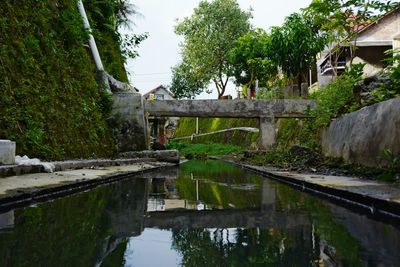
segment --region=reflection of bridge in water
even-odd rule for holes
[[[167,182],[173,182],[177,174],[177,168],[172,168],[159,173],[143,174],[141,179],[133,179],[128,186],[118,185],[117,190],[112,194],[114,204],[106,210],[112,226],[111,231],[112,235],[108,238],[102,254],[99,258],[99,264],[120,244],[127,241],[129,237],[140,236],[145,228],[151,228],[178,231],[209,229],[264,229],[270,231],[280,231],[291,237],[296,249],[307,247],[311,250],[321,250],[320,257],[336,257],[329,243],[315,230],[317,225],[321,226],[324,221],[319,221],[318,216],[314,218],[306,211],[290,201],[293,205],[281,207],[280,188],[273,185],[271,181],[267,179],[262,180],[260,191],[259,206],[254,208],[201,210],[189,209],[167,209],[163,211],[148,211],[148,200],[153,190],[168,187],[161,185]],[[344,218],[335,229],[349,238],[362,244],[363,249],[373,252],[377,247],[384,248],[377,257],[384,262],[391,262],[399,246],[397,235],[383,237],[378,229],[385,226],[377,222],[373,222],[365,216],[357,215],[346,209],[326,202],[324,211],[333,214],[329,216]],[[132,195],[132,187],[138,188]],[[331,253],[331,255],[325,255],[325,251]],[[329,233],[333,229],[326,229]],[[334,221],[331,225],[337,225]]]
[[[144,226],[147,227],[163,229],[175,229],[194,228],[196,229],[211,228],[279,228],[292,229],[304,225],[309,225],[309,220],[306,215],[296,214],[279,213],[274,210],[272,206],[267,210],[249,210],[245,209],[241,210],[207,210],[199,211],[193,210],[175,211],[149,212],[146,217],[144,222]]]
[[[193,209],[185,209],[182,207],[174,209],[168,209],[164,211],[154,211],[148,212],[144,220],[144,227],[148,227],[164,229],[201,228],[255,228],[259,227],[266,228],[285,228],[289,229],[301,225],[306,225],[310,223],[306,215],[290,213],[290,215],[286,212],[280,212],[276,210],[276,195],[275,188],[271,187],[270,183],[267,179],[263,179],[260,190],[260,202],[258,208],[230,209],[197,210]],[[158,190],[158,195],[164,188],[165,179],[152,179],[152,190]],[[230,186],[229,184],[218,183],[214,182],[216,184]]]

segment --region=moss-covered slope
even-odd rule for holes
[[[47,159],[58,159],[97,156],[110,156],[113,152],[113,144],[106,121],[107,107],[110,103],[104,95],[95,80],[95,70],[86,41],[88,36],[82,25],[82,21],[77,8],[76,0],[55,1],[51,0],[28,0],[24,1],[2,0],[0,6],[0,139],[10,139],[17,142],[17,153]],[[114,47],[113,51],[103,57],[106,67],[108,62],[120,62],[118,67],[113,66],[111,73],[122,79],[126,79],[126,74],[123,69],[123,59],[120,53],[117,38],[99,26],[105,24],[101,22],[96,24],[96,35],[101,36],[102,48]],[[89,15],[95,12],[93,1],[86,1]],[[113,61],[112,57],[116,55],[117,59]]]

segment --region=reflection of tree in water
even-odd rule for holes
[[[281,231],[274,229],[239,229],[190,229],[172,230],[172,248],[178,251],[182,256],[182,266],[252,266],[256,265],[265,266],[276,266],[309,265],[316,257],[310,254],[308,249],[309,243],[303,245],[303,241],[300,234],[296,240],[287,240],[287,234]]]
[[[118,183],[96,188],[90,191],[69,196],[15,211],[15,219],[13,228],[5,232],[0,231],[0,266],[94,266],[106,257],[110,256],[103,266],[121,266],[126,245],[126,241],[123,237],[127,234],[138,234],[141,229],[140,225],[145,203],[144,196],[146,189],[145,180],[134,179]]]
[[[181,170],[175,182],[178,193],[180,197],[187,200],[196,201],[198,196],[200,200],[208,205],[226,208],[247,208],[251,207],[256,208],[260,206],[260,187],[262,180],[260,176],[254,174],[221,161],[207,160],[209,161],[191,161],[186,163],[181,166]],[[198,184],[196,187],[196,180]]]

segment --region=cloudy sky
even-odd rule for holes
[[[148,32],[151,36],[141,44],[139,50],[140,57],[136,59],[128,61],[126,68],[130,73],[130,82],[143,93],[147,92],[161,84],[165,85],[169,85],[171,81],[171,68],[180,61],[180,51],[179,44],[182,40],[182,38],[174,34],[174,28],[177,19],[181,19],[192,14],[194,8],[198,6],[200,0],[129,0],[135,5],[142,16],[133,18],[132,19],[136,24],[129,29],[122,30],[125,32],[136,33]],[[247,10],[251,7],[253,10],[253,18],[251,22],[253,26],[263,28],[267,30],[272,26],[277,26],[281,25],[285,17],[290,14],[298,11],[302,8],[308,6],[311,0],[238,0],[241,8]],[[216,93],[208,94],[204,93],[198,98],[216,98]],[[226,94],[236,95],[234,86],[231,84]]]

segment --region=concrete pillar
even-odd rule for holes
[[[276,202],[276,196],[275,187],[272,186],[269,180],[265,179],[262,180],[261,195],[261,201],[260,205],[261,211],[269,211],[273,210]]]
[[[276,143],[275,121],[275,117],[260,117],[259,120],[259,126],[260,132],[259,130],[260,140],[260,149],[263,150],[267,150]]]
[[[11,165],[15,164],[15,154],[16,146],[15,142],[13,142],[9,140],[0,140],[0,165]]]
[[[284,98],[284,94],[283,89],[282,87],[276,87],[273,89],[275,92],[276,98],[280,99]]]
[[[308,84],[306,83],[302,83],[301,86],[301,97],[304,99],[308,98]]]
[[[196,117],[196,133],[195,131],[196,135],[199,134],[199,117]]]
[[[157,142],[163,145],[167,144],[166,143],[165,126],[166,122],[166,118],[159,118],[158,129]]]
[[[142,150],[148,149],[148,140],[147,125],[144,113],[144,107],[143,98],[140,94],[128,92],[126,93],[113,93],[113,105],[112,116],[109,121],[113,136],[116,142],[116,147],[118,152],[122,152]]]
[[[291,88],[290,86],[285,86],[284,91],[284,97],[285,99],[289,99],[290,98],[290,94]]]
[[[299,90],[298,85],[293,85],[292,88],[292,97],[293,99],[298,98],[299,94]]]
[[[156,142],[157,141],[159,140],[157,139],[159,134],[159,121],[158,117],[154,117],[152,127],[152,137],[155,138]]]

